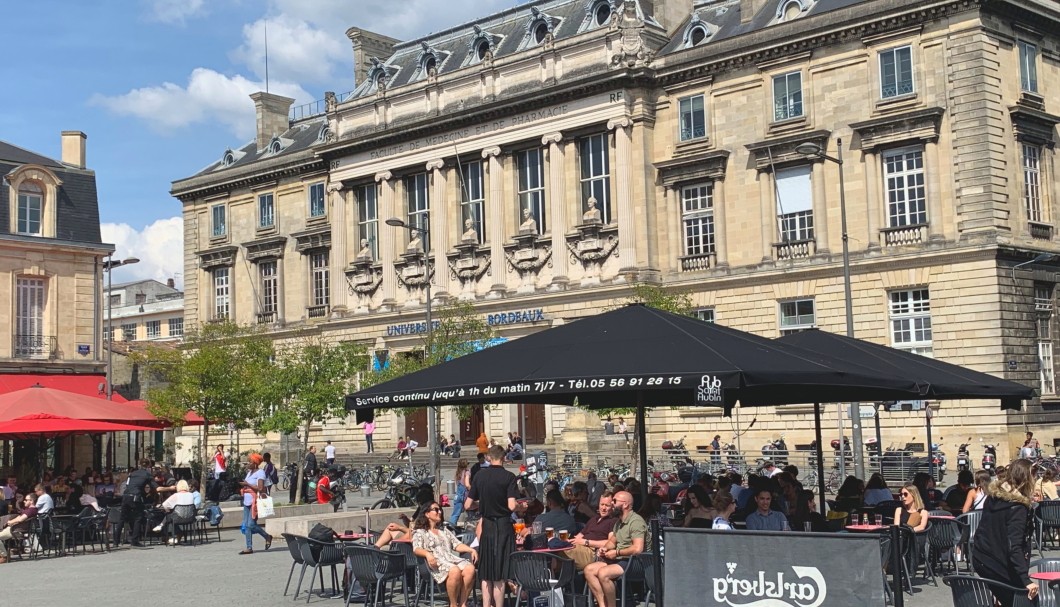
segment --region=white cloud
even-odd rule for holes
[[[163,283],[169,278],[174,278],[178,288],[183,289],[183,220],[180,216],[157,220],[139,231],[128,224],[103,223],[100,227],[103,241],[115,245],[114,259],[139,258],[138,263],[116,269],[113,278],[114,282],[123,282],[141,279],[156,279]]]
[[[270,6],[278,13],[304,20],[314,25],[332,30],[343,38],[347,28],[355,26],[403,40],[413,39],[479,18],[513,6],[512,0],[405,0],[398,2],[391,0],[360,0],[353,2],[346,0],[316,0],[312,2],[301,0],[272,0]]]
[[[190,17],[198,16],[204,7],[204,0],[150,0],[148,8],[148,18],[154,21],[173,24],[184,24]]]
[[[268,45],[268,71],[271,80],[310,82],[331,85],[333,68],[341,61],[349,56],[348,45],[343,43],[344,35],[315,28],[306,21],[284,14],[279,16],[258,20],[243,27],[243,44],[232,52],[232,58],[244,64],[262,80],[265,76],[265,36],[267,23]]]
[[[249,95],[265,88],[264,83],[252,81],[241,75],[228,76],[207,68],[197,68],[192,72],[186,87],[168,82],[155,86],[139,88],[117,96],[96,95],[90,101],[118,114],[137,117],[164,134],[193,124],[206,123],[219,123],[229,128],[235,135],[243,140],[251,139],[256,131],[255,111]],[[272,82],[269,87],[271,92],[295,98],[297,103],[306,103],[313,98],[298,85],[282,82]]]

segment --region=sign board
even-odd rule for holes
[[[86,344],[78,344],[77,349],[78,354],[82,356],[86,356],[90,354],[91,350],[91,346]]]
[[[871,419],[875,417],[876,409],[873,404],[865,404],[851,404],[848,409],[848,418],[854,419],[856,414],[861,419]],[[859,406],[856,412],[855,410],[855,406]]]
[[[1014,371],[1018,370],[1018,364],[1017,360],[1011,360],[1007,361],[1008,370],[1010,371]]]
[[[664,574],[665,602],[671,605],[691,605],[717,607],[874,607],[885,603],[879,536],[872,534],[834,534],[791,532],[721,531],[693,529],[667,528],[664,532],[666,563]]]

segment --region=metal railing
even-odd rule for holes
[[[329,311],[329,306],[325,305],[319,305],[317,306],[311,306],[307,308],[307,314],[308,318],[327,318]]]
[[[289,113],[289,118],[290,122],[295,122],[327,113],[327,103],[326,99],[320,99],[304,104],[292,107]],[[336,95],[337,102],[342,103],[350,99],[353,95],[353,91],[350,91]]]
[[[16,334],[13,338],[14,356],[21,358],[51,358],[54,354],[57,348],[57,337],[35,334]]]
[[[271,311],[267,312],[261,312],[256,315],[258,324],[271,324],[275,322],[277,317],[276,311]]]

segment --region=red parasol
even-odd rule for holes
[[[56,438],[79,434],[98,434],[122,431],[138,431],[143,430],[142,426],[111,423],[91,420],[77,419],[45,413],[35,413],[7,421],[0,422],[0,439],[7,440]]]
[[[187,426],[204,425],[204,421],[202,417],[190,411],[185,414],[182,422],[175,424],[181,426]],[[146,412],[147,401],[142,400],[131,400],[122,404],[129,406],[136,407],[139,409]],[[157,420],[153,425],[158,428],[167,428],[175,425],[162,420]]]
[[[0,421],[10,420],[29,415],[41,413],[81,420],[91,420],[118,423],[129,423],[142,426],[139,430],[151,429],[161,422],[154,416],[140,408],[95,397],[82,395],[71,392],[38,386],[34,386],[0,395]]]

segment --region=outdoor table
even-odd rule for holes
[[[1030,578],[1034,580],[1049,582],[1053,582],[1060,581],[1060,572],[1033,572],[1029,574]]]
[[[78,517],[75,515],[52,515],[50,518],[50,524],[53,526],[52,533],[53,538],[58,532],[60,541],[59,556],[66,556],[66,537],[73,529]]]
[[[848,531],[859,533],[869,533],[878,532],[887,528],[888,526],[871,524],[867,525],[858,524],[856,525],[848,525],[843,527]]]
[[[369,539],[373,537],[373,534],[367,533],[353,533],[351,534],[342,534],[338,535],[338,539],[342,541],[354,541],[362,539]]]
[[[952,520],[956,520],[956,517],[952,515],[930,515],[930,518],[933,519]]]

